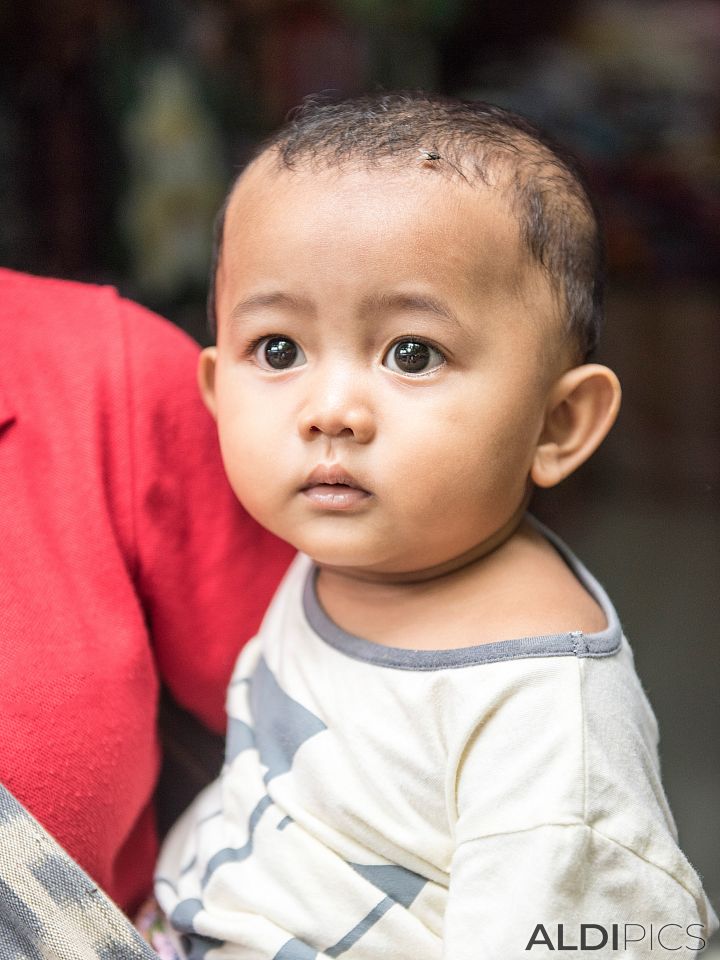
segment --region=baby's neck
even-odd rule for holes
[[[469,550],[443,563],[429,568],[393,574],[382,574],[351,569],[322,566],[317,579],[317,592],[320,603],[332,620],[347,632],[390,646],[426,646],[419,642],[419,633],[428,634],[422,625],[430,628],[430,634],[435,633],[431,625],[434,620],[444,625],[447,640],[451,643],[454,630],[446,628],[450,619],[462,630],[462,612],[470,596],[476,597],[483,584],[487,584],[491,594],[497,584],[505,580],[502,572],[508,561],[512,564],[512,540],[536,536],[525,519],[526,501],[511,518],[489,537]]]
[[[317,581],[318,598],[327,615],[344,631],[385,646],[412,649],[451,649],[523,637],[552,635],[574,631],[589,633],[607,628],[606,615],[557,550],[524,514],[484,543],[485,549],[458,557],[452,565],[440,567],[428,575],[401,580],[358,578],[336,568],[321,568]]]

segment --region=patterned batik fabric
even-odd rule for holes
[[[0,784],[0,960],[157,960],[157,956],[143,940],[126,917],[11,794]]]

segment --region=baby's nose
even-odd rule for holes
[[[367,398],[363,397],[357,383],[353,383],[353,377],[347,377],[341,380],[336,378],[332,383],[320,384],[301,412],[298,423],[299,432],[302,438],[309,441],[322,436],[352,440],[357,443],[368,443],[373,439],[375,432],[375,420]]]

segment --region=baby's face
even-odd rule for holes
[[[213,375],[213,348],[204,359],[226,470],[237,495],[256,520],[321,563],[373,575],[425,571],[471,551],[497,531],[523,503],[550,385],[564,368],[555,339],[551,291],[521,249],[517,226],[499,192],[448,180],[429,168],[276,171],[262,158],[242,177],[229,206],[217,286],[218,343]]]

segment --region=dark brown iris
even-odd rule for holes
[[[404,372],[411,373],[415,373],[420,372],[425,369],[430,361],[430,349],[426,344],[412,341],[404,341],[397,344],[394,350],[394,358],[398,368]]]

